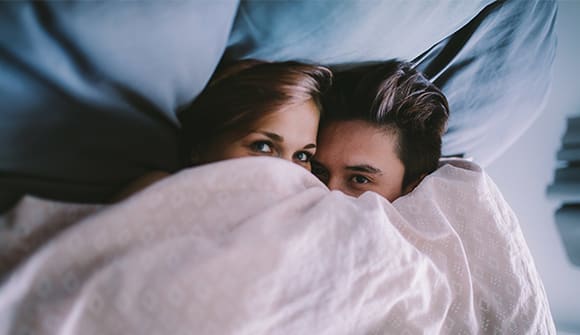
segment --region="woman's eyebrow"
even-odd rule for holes
[[[284,138],[278,134],[266,131],[254,131],[254,133],[258,133],[264,135],[272,140],[276,142],[284,142]],[[311,143],[304,146],[303,149],[307,149],[316,148],[316,144],[312,143]]]
[[[349,170],[358,172],[362,172],[374,174],[382,174],[382,171],[379,169],[367,164],[363,164],[361,165],[347,166],[346,169]]]
[[[284,142],[284,138],[281,136],[275,133],[264,131],[255,131],[255,133],[259,133],[266,136],[272,140],[276,142]]]

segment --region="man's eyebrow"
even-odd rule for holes
[[[379,169],[367,164],[363,164],[361,165],[347,166],[346,169],[349,170],[358,172],[362,172],[374,174],[382,174],[383,172]]]
[[[304,149],[316,148],[316,145],[313,143],[311,143],[307,145],[302,148]]]

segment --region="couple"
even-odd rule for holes
[[[183,156],[185,166],[194,166],[227,159],[251,156],[269,156],[282,158],[310,170],[332,190],[339,190],[349,195],[358,196],[367,191],[373,191],[392,201],[409,192],[427,175],[437,169],[441,151],[441,141],[448,115],[448,103],[442,92],[407,63],[395,60],[354,68],[333,74],[328,68],[293,62],[270,63],[254,60],[245,60],[219,70],[206,88],[190,107],[181,113]]]

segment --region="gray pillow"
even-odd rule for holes
[[[558,4],[553,0],[535,0],[531,1],[498,1],[488,6],[466,25],[449,37],[439,43],[418,58],[416,67],[426,73],[447,95],[451,111],[447,132],[442,140],[445,153],[450,154],[462,153],[473,158],[482,166],[487,166],[509,148],[528,128],[544,109],[552,79],[551,75],[556,49],[556,36],[554,29]]]
[[[306,60],[329,65],[384,60],[395,58],[412,59],[463,26],[492,0],[460,1],[375,0],[355,1],[317,0],[281,0],[277,1],[241,1],[229,41],[225,59],[256,58],[276,61],[291,60]]]
[[[224,61],[231,61],[242,58],[261,58],[275,61],[291,59],[299,59],[333,65],[377,61],[399,58],[413,61],[448,97],[451,110],[447,132],[443,139],[443,154],[448,155],[463,155],[473,157],[481,166],[489,164],[509,147],[528,127],[542,110],[549,89],[556,44],[556,38],[553,29],[557,8],[555,0],[515,1],[495,1],[489,0],[467,1],[446,0],[440,1],[410,1],[406,0],[364,1],[303,0],[299,1],[241,1],[240,6],[228,44]]]
[[[0,163],[0,209],[7,207],[24,192],[55,199],[93,202],[105,200],[123,184],[151,169],[172,171],[178,168],[176,110],[189,102],[203,89],[223,54],[237,7],[237,0],[213,1],[129,1],[29,2],[19,1],[2,3],[0,7]]]

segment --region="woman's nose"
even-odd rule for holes
[[[292,155],[291,155],[282,154],[278,155],[278,159],[279,158],[286,160],[290,162],[296,163]]]
[[[330,190],[336,190],[343,191],[342,188],[342,184],[338,178],[332,178],[332,177],[328,179],[327,186]]]

